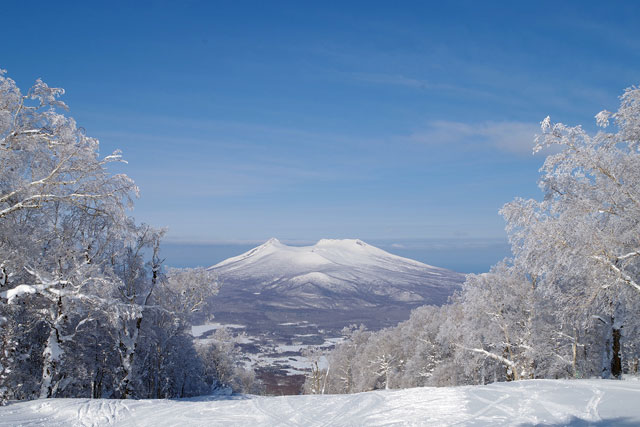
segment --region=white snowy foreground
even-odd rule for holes
[[[0,426],[196,426],[235,425],[260,426],[300,426],[451,425],[611,425],[640,426],[640,381],[576,380],[531,380],[487,385],[444,388],[423,388],[370,392],[351,395],[327,395],[264,397],[246,395],[177,400],[162,400],[50,399],[16,403],[0,408]]]

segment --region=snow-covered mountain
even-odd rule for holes
[[[359,240],[351,239],[340,240],[322,239],[312,246],[297,247],[286,245],[273,238],[265,243],[241,255],[226,260],[209,268],[217,274],[222,286],[218,299],[239,302],[251,300],[254,307],[259,306],[293,310],[306,309],[350,310],[390,306],[415,306],[427,304],[443,304],[464,279],[464,275],[394,255]]]

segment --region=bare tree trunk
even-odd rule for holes
[[[613,327],[612,330],[612,348],[611,371],[611,375],[615,378],[620,379],[622,372],[621,349],[621,329]]]
[[[621,327],[616,327],[615,319],[612,315],[609,322],[605,322],[605,335],[602,362],[602,378],[620,378],[622,373],[621,348]]]
[[[64,320],[61,296],[56,306],[57,312],[51,314],[53,318],[50,324],[50,328],[49,333],[43,353],[43,366],[40,393],[40,398],[52,398],[56,387],[53,384],[54,377],[56,377],[60,362],[63,353],[60,336],[60,329]]]
[[[586,346],[579,344],[579,333],[578,329],[574,326],[574,332],[572,338],[572,365],[571,363],[573,378],[577,378],[579,375],[577,363],[579,355],[578,349],[581,345],[584,349]]]
[[[327,380],[329,374],[330,364],[329,366],[328,364],[327,369],[325,372],[321,394],[325,394],[325,392]]]

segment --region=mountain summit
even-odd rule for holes
[[[254,310],[335,310],[353,314],[355,320],[362,320],[361,311],[376,310],[379,315],[392,309],[404,308],[402,318],[390,320],[397,322],[407,317],[411,309],[424,304],[443,304],[458,287],[465,277],[461,274],[395,255],[356,239],[323,239],[311,246],[288,246],[273,238],[263,244],[241,255],[228,259],[209,268],[217,274],[222,286],[217,299],[224,310],[233,307],[249,306]]]

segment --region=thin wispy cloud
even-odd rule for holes
[[[458,93],[488,98],[496,98],[497,94],[490,92],[467,87],[466,86],[409,77],[402,74],[372,73],[367,72],[353,72],[347,74],[356,81],[382,85],[402,86],[419,90],[429,90]]]
[[[431,121],[426,129],[410,135],[412,140],[432,145],[446,145],[460,144],[471,147],[481,144],[485,147],[519,155],[529,155],[533,154],[534,139],[536,134],[540,133],[540,124],[521,122],[495,122],[469,123],[450,121]]]

